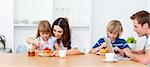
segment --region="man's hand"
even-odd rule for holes
[[[140,54],[144,54],[145,53],[144,49],[142,50],[135,51],[137,50],[132,50],[133,53]]]

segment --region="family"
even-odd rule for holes
[[[69,22],[68,18],[60,18],[62,17],[58,18],[53,22],[52,27],[49,22],[50,21],[45,20],[41,20],[38,25],[36,34],[36,38],[32,38],[32,37],[27,38],[27,42],[28,44],[32,44],[33,49],[39,50],[43,50],[43,49],[47,48],[51,49],[52,53],[49,55],[54,56],[59,56],[59,50],[63,49],[67,49],[66,54],[69,55],[79,55],[84,53],[84,48],[83,44],[82,44],[76,39],[74,38],[77,37],[73,35],[70,29]],[[116,53],[121,54],[119,55],[130,57],[132,60],[143,63],[144,64],[150,64],[150,13],[146,11],[142,10],[134,14],[130,17],[133,22],[134,27],[134,31],[136,32],[139,37],[144,36],[148,37],[147,38],[147,42],[145,46],[142,51],[132,51],[125,40],[121,38],[120,37],[123,32],[123,28],[121,22],[118,20],[112,20],[107,24],[106,31],[107,35],[106,37],[110,39],[111,42],[115,52]],[[102,49],[107,49],[107,46],[105,41],[103,37],[101,37],[91,49],[89,52],[89,53],[93,54],[97,54]]]

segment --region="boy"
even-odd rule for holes
[[[111,20],[107,26],[107,36],[110,40],[112,44],[112,45],[114,48],[115,52],[117,52],[122,55],[124,55],[124,52],[121,50],[129,47],[124,39],[120,39],[119,36],[122,34],[123,30],[122,26],[120,21],[116,20],[112,20],[112,22]],[[96,53],[97,55],[97,52],[100,53],[99,51],[102,49],[107,49],[107,46],[106,46],[104,38],[100,38],[97,42],[92,48],[90,51],[90,53],[94,53],[95,54]]]

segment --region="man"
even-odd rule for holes
[[[131,58],[133,60],[140,62],[144,64],[150,64],[150,13],[146,11],[140,11],[134,14],[130,17],[131,19],[132,21],[133,19],[134,30],[138,35],[139,37],[144,36],[148,37],[147,38],[147,41],[145,42],[147,42],[142,51],[137,54],[128,49],[123,51],[125,52],[125,54]]]

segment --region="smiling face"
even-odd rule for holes
[[[138,35],[139,37],[147,35],[146,34],[146,33],[148,26],[147,24],[143,24],[143,26],[140,24],[138,22],[135,18],[133,21],[134,29],[134,30]]]
[[[56,25],[55,24],[53,30],[54,36],[58,39],[60,39],[61,38],[63,34],[63,30],[60,26]]]
[[[45,41],[49,41],[48,40],[50,36],[50,33],[48,32],[40,32],[40,34],[41,38]]]
[[[64,47],[67,47],[67,49],[71,49],[71,40],[70,31],[69,27],[68,20],[67,18],[59,18],[55,20],[52,26],[52,32],[53,36],[57,39],[57,43],[61,43],[62,42]]]
[[[139,37],[144,36],[148,36],[149,34],[148,29],[149,31],[150,25],[150,16],[149,12],[142,10],[143,11],[139,11],[131,16],[132,17],[130,17],[132,21],[133,19],[134,30],[138,35]]]

